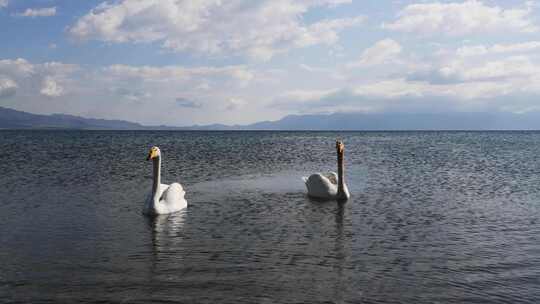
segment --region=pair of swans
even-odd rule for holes
[[[161,184],[161,152],[159,148],[154,146],[150,150],[147,160],[152,160],[153,164],[153,177],[152,190],[146,201],[143,213],[150,215],[168,214],[179,211],[187,207],[188,203],[184,197],[185,193],[182,186],[178,183],[166,184]],[[342,142],[338,140],[336,144],[338,168],[338,173],[333,172],[325,173],[319,173],[303,178],[306,185],[309,197],[326,200],[347,200],[350,196],[349,192],[344,180],[344,166],[343,162],[344,150],[344,146]]]

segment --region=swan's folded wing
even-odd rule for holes
[[[170,185],[169,185],[167,189],[163,192],[162,196],[162,200],[166,202],[167,203],[174,203],[181,202],[185,201],[184,197],[185,193],[182,186],[178,183],[174,183]]]
[[[337,184],[337,174],[334,172],[330,172],[326,173],[321,173],[313,174],[309,177],[303,176],[302,179],[307,184],[310,179],[311,178],[315,180],[311,181],[315,183],[320,182],[324,183],[327,181],[323,180],[326,178],[330,183],[338,185]]]
[[[324,175],[332,184],[337,185],[338,177],[337,173],[333,172],[327,172],[329,173],[325,173]]]
[[[323,175],[319,173],[320,174],[314,174],[309,177],[306,182],[306,185],[309,195],[314,197],[327,198],[336,195],[337,191],[337,186],[331,182],[328,178]]]

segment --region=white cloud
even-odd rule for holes
[[[65,93],[64,85],[72,85],[74,81],[72,78],[73,74],[79,71],[80,67],[78,65],[59,63],[61,62],[48,62],[40,64],[34,64],[22,58],[16,59],[6,59],[0,60],[0,75],[4,75],[4,87],[8,84],[12,84],[6,87],[13,87],[12,91],[16,90],[25,96],[34,96],[34,98],[39,99],[40,95],[51,97],[59,97]]]
[[[522,53],[535,51],[540,49],[540,41],[529,41],[527,42],[511,44],[496,44],[490,47],[482,45],[477,45],[460,47],[457,51],[457,55],[462,57],[477,56],[493,54],[514,53],[522,52]]]
[[[412,4],[405,7],[398,15],[398,19],[392,23],[382,25],[386,29],[405,32],[415,32],[430,35],[443,34],[455,36],[462,35],[480,33],[518,32],[525,33],[537,32],[538,28],[534,23],[530,15],[532,8],[528,5],[522,8],[516,8],[506,9],[496,6],[489,6],[480,1],[470,0],[460,3],[444,3]]]
[[[226,109],[227,110],[231,111],[233,110],[237,110],[246,105],[246,101],[244,99],[235,97],[232,97],[227,100]]]
[[[47,76],[43,79],[42,86],[40,92],[43,95],[49,97],[58,97],[64,94],[64,90],[52,77],[48,76]]]
[[[521,43],[508,44],[478,45],[465,46],[455,49],[442,49],[434,55],[425,59],[429,64],[408,71],[406,76],[409,80],[418,81],[426,81],[430,83],[447,84],[482,82],[499,82],[502,88],[509,84],[513,85],[515,90],[520,90],[519,86],[529,83],[537,83],[537,79],[540,75],[540,58],[536,51],[540,49],[540,43],[536,41],[530,41]]]
[[[286,100],[303,101],[303,102],[307,101],[320,99],[326,96],[336,93],[339,89],[329,89],[327,90],[294,90],[286,92],[278,97],[281,99]]]
[[[19,77],[25,77],[35,73],[35,69],[33,65],[26,60],[21,58],[13,60],[5,59],[0,61],[0,73],[14,74]]]
[[[113,65],[104,67],[95,67],[88,65],[79,66],[56,62],[33,63],[23,59],[0,59],[0,70],[2,89],[2,97],[6,97],[4,104],[21,110],[40,113],[52,113],[59,112],[90,117],[124,119],[149,124],[190,125],[196,123],[210,123],[219,122],[236,123],[256,120],[261,103],[268,99],[266,95],[270,92],[268,78],[275,72],[256,71],[241,65],[219,67],[152,66]],[[265,110],[266,116],[273,111]],[[17,98],[12,98],[16,89]],[[225,109],[228,114],[223,116]],[[200,109],[215,109],[210,111]]]
[[[355,70],[344,70],[348,73],[347,82],[328,84],[324,90],[310,88],[299,90],[294,89],[274,97],[271,107],[289,111],[298,111],[306,113],[345,111],[417,111],[424,112],[445,110],[446,111],[507,111],[511,103],[513,111],[527,111],[540,108],[537,104],[540,97],[540,57],[536,51],[539,47],[536,41],[508,44],[497,44],[490,46],[472,46],[468,48],[447,49],[419,57],[412,55],[392,57],[392,66],[378,66],[376,75],[354,78]],[[366,52],[376,48],[368,48],[356,64],[366,64],[370,62],[385,62],[376,58],[385,48],[378,52]],[[312,74],[318,70],[303,64],[301,68]],[[388,58],[383,53],[380,58]],[[401,54],[396,51],[390,54]],[[326,73],[331,73],[329,68]]]
[[[310,73],[317,73],[323,75],[332,79],[340,80],[344,80],[345,76],[343,72],[333,67],[331,68],[325,68],[312,66],[305,64],[298,64],[301,69]]]
[[[3,98],[9,97],[15,95],[18,86],[17,85],[13,80],[5,76],[1,75],[0,76],[0,99]]]
[[[17,94],[17,105],[24,111],[23,104],[41,111],[64,112],[91,117],[126,119],[147,124],[191,125],[197,123],[244,123],[276,118],[294,112],[375,111],[424,111],[445,109],[452,110],[503,110],[500,100],[515,100],[520,96],[540,96],[540,55],[530,50],[534,44],[486,45],[484,49],[495,50],[488,56],[461,56],[458,48],[449,49],[444,52],[430,53],[420,59],[391,39],[363,51],[362,58],[368,62],[393,63],[381,65],[366,74],[363,69],[345,69],[344,65],[322,62],[315,66],[304,64],[285,70],[244,65],[187,67],[178,65],[154,66],[113,65],[104,67],[80,66],[54,62],[34,64],[23,59],[0,60],[0,73],[15,83],[17,87],[2,96]],[[517,104],[512,109],[525,110],[533,107],[535,98]],[[55,97],[47,99],[47,107],[42,107],[44,96]],[[345,77],[336,80],[332,75],[338,72]],[[8,97],[4,103],[14,102],[15,98]]]
[[[462,81],[481,80],[489,80],[498,78],[503,79],[518,77],[528,77],[536,74],[540,74],[539,65],[535,65],[527,56],[514,56],[510,57],[477,63],[473,63],[456,60],[451,65],[443,66],[439,70],[442,75],[448,78],[456,78]]]
[[[364,50],[360,58],[357,62],[348,63],[348,67],[363,67],[368,66],[377,65],[390,62],[394,59],[401,53],[402,49],[401,45],[395,41],[391,39],[385,39],[377,42],[371,47]]]
[[[46,73],[51,73],[60,76],[64,76],[78,71],[82,68],[78,65],[74,64],[67,64],[59,62],[55,62],[53,61],[51,62],[47,62],[42,64],[34,65],[35,66]]]
[[[0,9],[8,6],[8,0],[0,0]]]
[[[130,88],[120,87],[111,87],[110,92],[114,95],[131,102],[138,103],[148,100],[152,97],[149,93],[142,91],[138,90],[134,90]]]
[[[299,47],[303,47],[313,45],[322,44],[332,45],[339,40],[338,33],[342,29],[360,24],[365,21],[365,17],[359,16],[361,17],[335,19],[323,20],[307,26],[303,33],[299,33],[295,40],[293,40],[294,44]]]
[[[319,2],[319,5],[326,5],[331,8],[334,8],[341,5],[345,4],[349,4],[353,2],[353,0],[322,0],[317,2]],[[317,3],[316,0],[315,3]]]
[[[434,110],[439,111],[481,111],[506,110],[508,105],[507,99],[520,100],[520,104],[516,103],[514,109],[527,109],[535,105],[537,98],[524,100],[519,96],[538,96],[540,90],[539,86],[525,90],[518,90],[519,83],[503,83],[495,81],[476,82],[452,84],[433,84],[421,81],[409,81],[403,78],[396,78],[353,85],[329,90],[325,93],[317,90],[311,91],[305,91],[300,94],[290,92],[276,99],[270,107],[309,113],[331,112],[342,111],[380,112],[388,111],[427,112]]]
[[[239,85],[244,85],[250,82],[254,77],[253,73],[244,66],[240,65],[235,66],[215,67],[200,67],[188,68],[181,66],[166,66],[162,67],[144,66],[113,65],[103,68],[103,71],[110,77],[137,79],[146,82],[155,82],[159,83],[168,82],[185,82],[200,79],[205,79],[209,80],[217,78],[224,81],[228,79],[234,79]]]
[[[153,125],[151,113],[155,113],[155,117],[167,117],[169,124],[187,124],[185,120],[191,120],[197,118],[209,122],[215,122],[217,117],[221,117],[220,111],[201,112],[200,108],[216,109],[233,111],[246,109],[250,88],[260,81],[261,76],[257,73],[242,65],[218,67],[187,67],[174,65],[168,66],[145,66],[113,65],[88,71],[87,87],[94,89],[87,94],[101,94],[110,95],[109,87],[122,88],[115,90],[112,100],[116,100],[118,109],[129,104],[123,101],[129,101],[132,108],[124,111],[131,113],[141,109],[146,109],[135,117]]]
[[[56,7],[49,7],[47,8],[29,8],[24,11],[25,12],[15,14],[16,16],[25,17],[44,17],[55,16],[56,14]]]
[[[517,92],[516,88],[511,89],[514,84],[508,83],[501,83],[497,81],[468,82],[464,83],[435,84],[422,81],[409,81],[402,78],[386,80],[355,86],[352,91],[359,96],[365,96],[389,99],[400,99],[404,98],[408,99],[423,98],[431,97],[433,103],[437,103],[438,98],[450,98],[456,102],[464,101],[469,102],[476,99],[486,99],[509,94],[513,92]]]
[[[25,78],[33,76],[37,77],[44,74],[54,74],[60,76],[64,76],[76,72],[81,68],[77,65],[73,64],[66,64],[58,62],[48,62],[41,64],[34,64],[22,58],[13,59],[6,59],[0,60],[0,73],[8,74],[9,75],[13,75],[17,78]]]
[[[73,37],[83,40],[93,39],[117,43],[128,42],[136,42],[140,43],[159,42],[166,49],[179,52],[188,51],[209,54],[246,54],[252,58],[267,60],[275,55],[292,49],[321,44],[332,45],[337,42],[339,30],[363,23],[364,17],[323,20],[310,24],[303,24],[301,16],[314,6],[335,6],[349,1],[324,0],[306,0],[302,1],[280,0],[251,1],[235,0],[228,1],[212,0],[197,1],[155,0],[143,1],[125,0],[114,4],[105,3],[97,7],[81,18],[68,30]]]

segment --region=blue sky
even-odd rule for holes
[[[186,125],[216,123],[236,124],[278,119],[289,114],[347,112],[399,112],[496,111],[522,113],[540,110],[540,1],[443,1],[259,0],[255,1],[229,0],[180,1],[176,0],[133,0],[111,1],[0,0],[0,105],[35,113],[65,113],[92,117],[129,120],[149,124]]]

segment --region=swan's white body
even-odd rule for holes
[[[146,200],[143,213],[150,215],[155,214],[167,214],[176,212],[186,208],[188,204],[184,197],[185,193],[182,186],[178,183],[173,183],[170,185],[160,183],[161,160],[161,156],[159,148],[153,146],[147,159],[152,159],[153,163],[153,181],[152,190]]]
[[[329,199],[350,198],[350,193],[345,183],[343,193],[344,197],[338,197],[338,175],[334,172],[329,172],[324,174],[320,173],[313,174],[308,177],[302,177],[305,183],[307,188],[308,195],[315,198],[325,199]]]
[[[340,141],[336,141],[336,146],[338,158],[338,173],[333,172],[312,174],[308,177],[302,177],[306,185],[308,196],[315,198],[329,200],[345,200],[349,198],[350,194],[347,186],[344,180],[344,167],[343,163],[344,147],[343,143]]]

